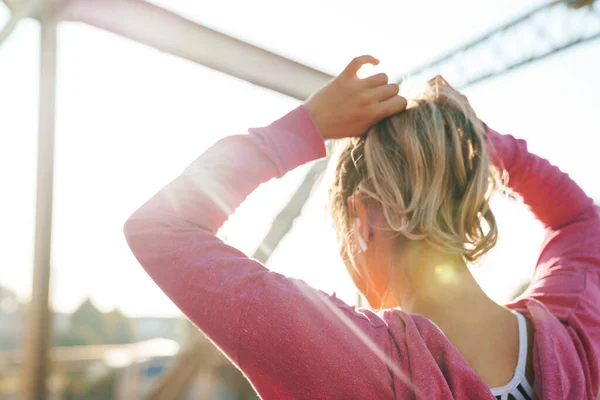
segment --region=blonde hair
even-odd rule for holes
[[[422,239],[443,252],[462,256],[466,262],[474,262],[494,246],[497,240],[497,224],[488,203],[498,184],[498,171],[490,163],[484,126],[474,114],[465,99],[451,92],[444,94],[444,88],[436,87],[426,91],[405,111],[392,116],[376,124],[362,137],[343,140],[333,163],[333,182],[329,190],[330,210],[342,249],[347,256],[354,229],[352,221],[355,216],[348,202],[351,196],[376,205],[381,209],[387,223],[385,227],[409,239],[417,240]]]

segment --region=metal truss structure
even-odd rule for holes
[[[474,41],[451,51],[444,55],[395,79],[400,82],[404,77],[425,78],[441,74],[457,88],[463,88],[503,74],[529,63],[545,58],[576,45],[600,38],[600,2],[571,0],[566,2],[555,2],[544,5],[515,20],[488,33]]]

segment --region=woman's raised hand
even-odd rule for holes
[[[429,90],[435,91],[437,97],[443,99],[447,99],[451,98],[455,101],[462,105],[466,114],[476,119],[477,117],[475,112],[469,102],[467,97],[452,87],[440,74],[431,79],[427,83]]]
[[[406,108],[407,102],[405,98],[398,95],[399,89],[398,84],[389,84],[387,74],[380,73],[363,79],[358,78],[357,74],[360,68],[366,64],[378,65],[379,61],[373,57],[367,55],[356,58],[349,63],[342,73],[316,92],[306,101],[305,105],[324,139],[335,139],[359,136],[363,134],[374,124],[382,119],[402,111]]]

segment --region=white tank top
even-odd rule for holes
[[[512,379],[505,385],[501,387],[491,388],[492,394],[499,400],[533,400],[533,388],[528,381],[525,375],[527,363],[528,340],[527,331],[527,324],[524,316],[514,311],[518,321],[519,335],[519,352],[517,365]]]
[[[518,321],[519,337],[519,352],[517,365],[513,377],[505,386],[492,388],[491,389],[492,394],[499,400],[533,400],[533,388],[527,380],[525,375],[527,363],[528,340],[527,331],[527,324],[524,316],[519,313],[513,311]],[[430,320],[438,329],[443,335],[443,332],[436,323]]]

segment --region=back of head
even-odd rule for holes
[[[379,208],[385,218],[386,228],[412,240],[424,240],[445,253],[461,255],[467,261],[475,261],[496,244],[497,226],[489,205],[497,180],[497,170],[490,164],[484,126],[474,114],[465,99],[450,92],[444,94],[444,87],[431,87],[417,99],[410,102],[406,111],[392,116],[375,125],[363,137],[347,139],[342,142],[334,162],[334,180],[330,190],[330,209],[341,243],[347,248],[353,229],[350,222],[353,217],[348,200],[352,195]]]

